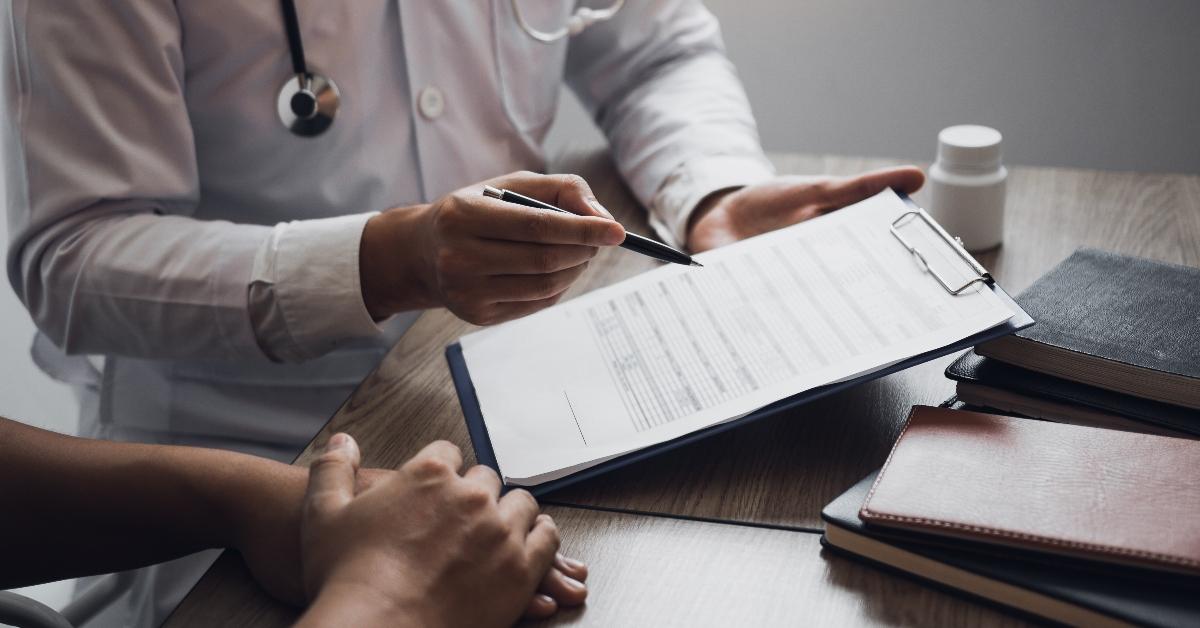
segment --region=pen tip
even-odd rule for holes
[[[699,267],[703,267],[703,265],[698,262],[694,260],[692,260],[690,265],[693,266]]]

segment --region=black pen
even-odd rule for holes
[[[701,264],[685,253],[659,242],[631,232],[626,232],[625,240],[620,244],[621,247],[665,262],[702,267]],[[508,190],[499,189],[491,186],[484,186],[483,195],[516,204],[570,214],[572,213],[536,199]]]

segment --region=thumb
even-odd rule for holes
[[[319,514],[333,513],[341,509],[354,498],[355,478],[360,462],[360,451],[354,439],[345,433],[336,433],[328,442],[323,453],[310,467],[309,482],[305,502],[307,509]]]

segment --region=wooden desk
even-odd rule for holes
[[[773,417],[554,493],[541,500],[562,528],[565,550],[591,563],[590,600],[585,610],[562,614],[554,622],[600,625],[858,624],[1001,625],[1022,623],[1018,618],[819,551],[820,509],[828,501],[881,464],[911,404],[938,404],[954,390],[942,373],[951,356],[824,399],[799,410]],[[1011,169],[1005,245],[979,258],[1014,295],[1081,245],[1200,267],[1200,175],[1158,175],[1020,167]],[[426,313],[313,440],[321,444],[335,431],[348,431],[361,442],[365,466],[394,467],[435,438],[456,442],[471,460],[471,446],[443,356],[444,347],[472,329],[443,310]],[[286,625],[296,613],[261,594],[235,554],[225,554],[169,619],[168,626]],[[582,174],[592,183],[599,199],[633,230],[648,228],[604,154],[578,150],[565,156],[555,169]],[[788,154],[772,156],[780,172],[851,174],[897,162]],[[616,281],[652,267],[646,259],[614,250],[604,252],[572,295]],[[311,458],[312,445],[297,460],[304,465]]]

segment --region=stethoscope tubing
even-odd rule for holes
[[[608,7],[601,9],[593,9],[586,7],[579,7],[568,19],[566,25],[554,31],[543,31],[533,26],[526,20],[517,0],[511,0],[511,7],[518,26],[530,37],[542,43],[551,44],[566,38],[577,35],[594,24],[612,19],[623,7],[625,0],[614,0]]]
[[[340,92],[331,78],[311,72],[308,66],[294,0],[279,0],[295,82],[285,81],[277,98],[277,111],[283,125],[293,134],[304,137],[312,137],[322,134],[331,126],[340,104]],[[605,9],[578,8],[569,18],[566,25],[552,32],[540,31],[527,22],[516,0],[511,0],[515,19],[520,29],[536,41],[549,44],[578,34],[594,24],[612,19],[623,7],[625,0],[615,0]]]
[[[308,75],[307,66],[302,37],[299,26],[299,22],[294,0],[280,0],[281,9],[284,21],[285,30],[294,74],[300,79]]]

